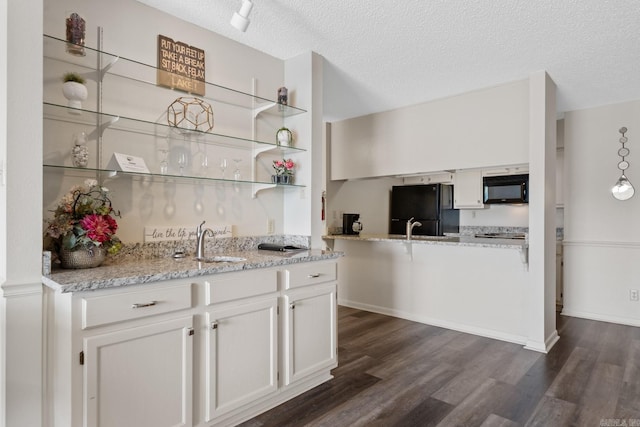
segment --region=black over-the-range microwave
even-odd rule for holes
[[[528,203],[529,199],[529,174],[520,174],[519,175],[493,176],[483,177],[483,202],[486,204],[513,204]]]

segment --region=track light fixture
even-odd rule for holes
[[[234,12],[230,22],[232,26],[241,31],[245,32],[250,22],[248,18],[253,6],[252,2],[249,0],[242,0],[242,4],[239,12]]]

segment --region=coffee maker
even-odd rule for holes
[[[359,235],[360,231],[364,228],[359,220],[359,214],[349,213],[343,213],[343,235]]]

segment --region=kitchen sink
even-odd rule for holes
[[[415,235],[411,237],[414,240],[423,240],[444,241],[453,241],[459,238],[455,236],[429,236]]]
[[[246,261],[246,258],[239,257],[225,256],[212,256],[214,257],[210,257],[200,258],[201,259],[196,258],[196,261],[208,263],[232,262],[241,262]]]
[[[453,236],[434,236],[416,235],[412,235],[411,240],[415,240],[436,241],[455,241],[459,237]],[[388,237],[389,239],[406,240],[406,235],[389,235]]]

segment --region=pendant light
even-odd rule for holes
[[[622,158],[618,164],[618,168],[621,172],[621,175],[611,190],[613,197],[619,200],[628,200],[634,195],[635,189],[629,180],[625,175],[625,171],[629,166],[629,162],[624,159],[630,154],[629,149],[625,147],[625,143],[628,143],[628,138],[624,135],[627,131],[626,126],[619,129],[620,134],[622,135],[619,140],[622,146],[618,151],[618,155]]]

